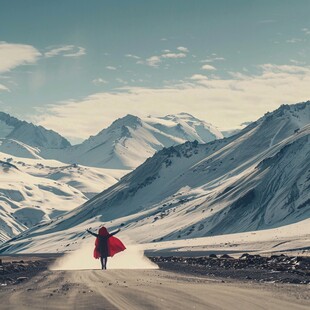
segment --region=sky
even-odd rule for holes
[[[130,113],[144,118],[149,115],[160,116],[182,112],[187,112],[224,130],[236,128],[243,122],[252,121],[284,104],[294,103],[309,100],[310,70],[310,0],[257,0],[158,0],[154,1],[138,0],[86,0],[0,0],[0,110],[14,116],[57,131],[74,143],[97,133],[118,118]]]

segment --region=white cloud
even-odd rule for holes
[[[308,28],[303,28],[302,30],[306,35],[310,35],[310,29]]]
[[[282,103],[294,103],[309,100],[310,67],[298,67],[300,66],[266,64],[259,67],[260,73],[255,75],[245,74],[233,76],[227,79],[220,79],[208,78],[202,75],[194,75],[185,82],[160,89],[127,87],[118,92],[103,92],[92,95],[81,100],[71,100],[51,105],[34,120],[41,125],[51,128],[70,138],[86,138],[90,135],[95,134],[108,125],[117,118],[129,113],[141,116],[152,114],[158,115],[158,113],[167,114],[187,111],[196,116],[212,123],[223,129],[235,127],[241,123],[250,119],[257,119],[267,112],[275,109]]]
[[[106,84],[109,82],[101,78],[97,78],[93,80],[92,79],[92,83],[97,86],[101,85]]]
[[[181,46],[177,47],[177,51],[178,50],[182,52],[187,53],[189,52],[189,49],[185,47]]]
[[[264,70],[265,74],[274,73],[296,73],[296,74],[300,73],[304,73],[304,74],[309,72],[309,67],[300,66],[296,65],[279,65],[269,64],[265,64],[258,67],[262,68]]]
[[[299,38],[291,38],[293,39],[288,39],[287,38],[286,43],[290,43],[292,44],[296,43],[304,41],[303,40]]]
[[[163,58],[185,58],[186,56],[186,54],[184,53],[167,53],[160,56]]]
[[[5,86],[2,84],[0,84],[0,91],[9,91],[9,89]]]
[[[215,71],[216,69],[214,66],[206,64],[207,65],[203,65],[201,68],[201,69],[206,70]]]
[[[230,76],[234,77],[233,78],[241,80],[242,79],[248,79],[248,75],[245,74],[241,72],[228,72]],[[248,72],[246,71],[243,69],[244,72]]]
[[[86,54],[85,48],[72,45],[66,45],[64,46],[63,46],[51,49],[47,52],[45,52],[44,56],[47,58],[54,57],[60,55],[64,56],[65,57],[78,57]]]
[[[148,65],[152,67],[157,67],[161,61],[160,57],[158,56],[152,56],[148,58],[147,58],[145,62]],[[138,62],[141,63],[145,63],[143,62]]]
[[[199,74],[195,74],[191,76],[190,79],[193,80],[199,80],[197,81],[202,80],[206,80],[208,79],[207,76]]]
[[[86,54],[86,52],[85,48],[81,47],[77,47],[77,51],[67,54],[62,55],[65,57],[78,57]]]
[[[65,52],[71,51],[73,47],[72,45],[66,45],[68,46],[64,46],[57,48],[51,49],[43,55],[46,57],[47,57],[47,58],[56,56]]]
[[[184,47],[179,47],[176,49],[181,50],[179,49],[184,50],[183,52],[174,53],[167,49],[163,50],[163,54],[161,55],[155,55],[150,57],[145,60],[141,60],[137,61],[137,64],[142,64],[147,65],[153,67],[158,67],[160,63],[161,63],[163,59],[175,59],[184,58],[188,55],[184,53],[185,51],[185,49],[187,53],[188,51],[188,49]]]
[[[162,59],[173,59],[182,58],[186,57],[186,54],[182,53],[170,53],[168,52],[159,56],[155,55],[148,58],[144,61],[141,60],[136,63],[139,64],[145,64],[152,67],[158,67],[159,65],[162,61]]]
[[[106,66],[106,69],[111,70],[117,70],[117,68],[113,66]]]
[[[227,60],[223,57],[220,57],[216,56],[214,57],[210,57],[206,59],[199,61],[202,63],[211,63],[217,61],[222,61]]]
[[[290,59],[290,62],[296,65],[303,65],[306,63],[304,62],[293,59]]]
[[[125,57],[130,58],[136,59],[140,59],[140,57],[132,54],[126,54]]]
[[[5,42],[0,42],[0,72],[6,72],[11,70],[20,65],[32,64],[36,62],[41,54],[37,49],[30,45],[18,44],[12,44]]]
[[[116,78],[115,80],[119,83],[124,84],[124,85],[128,84],[128,82],[120,78]]]

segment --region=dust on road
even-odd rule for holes
[[[160,270],[76,270],[74,271],[45,271],[22,283],[5,287],[0,289],[1,309],[127,309],[249,309],[309,309],[309,294],[305,291],[302,297],[293,295],[286,289],[280,289],[273,285],[245,284],[234,282],[224,283],[220,280],[211,280],[205,277],[200,277],[181,274]],[[292,285],[285,288],[292,288]],[[304,286],[304,290],[309,289]]]

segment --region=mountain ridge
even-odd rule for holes
[[[3,118],[9,124],[15,124],[16,128],[7,135],[1,139],[0,151],[16,156],[31,158],[55,159],[68,164],[79,164],[96,167],[114,169],[134,169],[162,148],[183,143],[188,140],[192,141],[196,140],[203,143],[224,137],[214,126],[191,115],[183,112],[178,114],[161,117],[152,117],[140,118],[134,115],[129,114],[112,122],[112,124],[80,143],[72,146],[68,144],[63,145],[58,143],[58,147],[47,147],[41,132],[48,132],[43,127],[23,122],[4,114]],[[34,139],[27,144],[30,136],[40,136],[39,143],[36,143]],[[1,130],[4,130],[11,131],[7,126]],[[18,128],[27,126],[28,130]]]
[[[57,148],[65,148],[71,146],[70,142],[59,134],[53,130],[49,130],[41,126],[37,126],[32,123],[26,121],[22,121],[4,112],[0,112],[0,138],[4,138],[10,140],[17,140],[30,146],[34,147]],[[6,132],[5,134],[1,134],[1,132]]]
[[[75,145],[65,150],[65,152],[56,152],[44,154],[44,151],[41,152],[44,158],[55,158],[63,162],[70,163],[78,163],[83,165],[115,169],[134,169],[155,153],[165,147],[182,143],[188,140],[204,142],[222,138],[222,135],[215,127],[188,114],[186,120],[181,119],[176,116],[172,119],[167,116],[162,118],[154,118],[152,117],[142,118],[129,114],[116,120],[108,127],[102,130],[96,136],[91,136],[79,145]]]
[[[37,250],[44,248],[44,239],[52,233],[58,241],[63,236],[61,232],[66,231],[66,241],[73,240],[86,228],[92,225],[98,226],[104,223],[112,228],[122,226],[124,231],[129,237],[138,242],[165,241],[235,233],[279,227],[302,221],[310,215],[310,102],[298,105],[285,106],[266,114],[234,136],[201,144],[197,142],[189,142],[161,150],[115,184],[76,209],[71,211],[52,223],[40,228],[35,227],[28,232],[35,237],[34,246]],[[24,240],[21,234],[18,243],[7,243],[8,251],[18,251]]]

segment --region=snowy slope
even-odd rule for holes
[[[171,115],[161,118],[149,117],[142,119],[132,115],[128,115],[115,121],[107,128],[98,133],[96,136],[92,136],[81,144],[68,148],[64,151],[46,151],[42,150],[41,155],[46,158],[55,158],[63,162],[72,163],[78,163],[83,165],[116,169],[132,169],[137,167],[148,158],[153,156],[155,152],[163,148],[182,143],[188,140],[192,141],[196,140],[203,143],[224,137],[215,127],[207,123],[197,119],[190,115],[185,113],[176,115]]]
[[[74,242],[78,240],[87,226],[97,227],[104,222],[111,229],[122,225],[125,234],[137,242],[164,241],[242,232],[278,227],[304,220],[310,216],[310,102],[289,106],[283,106],[253,123],[236,135],[230,138],[213,141],[207,144],[187,143],[160,151],[131,173],[122,178],[119,182],[76,209],[64,215],[54,222],[41,227],[35,227],[14,241],[4,245],[8,251],[37,250],[61,251],[68,250],[59,246],[47,249],[45,243],[47,237],[55,241],[64,238],[62,244],[69,242],[74,248]]]
[[[76,164],[68,165],[55,161],[53,165],[51,165],[50,161],[41,161],[36,163],[28,164],[25,169],[31,175],[42,177],[64,183],[77,189],[83,193],[86,197],[91,198],[106,189],[118,182],[123,176],[130,172],[130,170],[107,169],[88,167]]]
[[[199,256],[208,255],[212,253],[221,254],[225,253],[237,257],[244,253],[259,254],[267,255],[285,253],[289,255],[309,255],[310,251],[310,218],[293,224],[282,226],[277,228],[239,233],[187,239],[181,239],[169,241],[148,243],[141,245],[142,249],[155,256],[165,255],[170,256],[174,255],[179,256]]]
[[[108,128],[104,129],[95,136],[92,136],[79,145],[71,146],[65,140],[61,140],[56,134],[52,132],[25,122],[21,122],[5,114],[0,114],[0,151],[12,155],[27,158],[39,158],[52,159],[71,164],[78,164],[95,167],[111,169],[134,169],[155,153],[162,148],[180,144],[186,141],[192,141],[196,140],[201,143],[205,143],[223,137],[222,133],[209,123],[200,120],[187,113],[183,113],[161,117],[148,117],[142,119],[132,115],[128,115],[113,122]]]
[[[204,143],[212,141],[216,139],[223,138],[223,136],[219,130],[211,124],[204,121],[198,119],[191,115],[187,113],[181,113],[173,115],[168,115],[164,117],[150,117],[143,119],[146,123],[166,134],[172,136],[177,137],[183,140],[183,142],[188,141],[192,141],[196,140],[200,143]],[[166,147],[171,145],[165,145]]]
[[[0,240],[4,240],[8,237],[12,237],[23,230],[36,224],[43,220],[48,220],[65,212],[72,209],[87,200],[85,196],[77,190],[65,184],[37,177],[32,176],[22,171],[15,164],[2,161],[0,163],[0,206],[1,210],[0,217]]]
[[[19,141],[11,139],[0,138],[0,149],[2,153],[4,153],[19,157],[26,158],[41,159],[43,158],[39,155],[40,151],[41,150],[37,147],[31,147],[31,146]]]
[[[96,194],[116,183],[127,171],[114,170],[110,171],[105,169],[95,168],[91,168],[75,165],[68,165],[52,160],[32,159],[8,156],[8,155],[0,152],[0,241],[5,240],[38,223],[56,217],[65,212],[73,209],[83,203]]]

